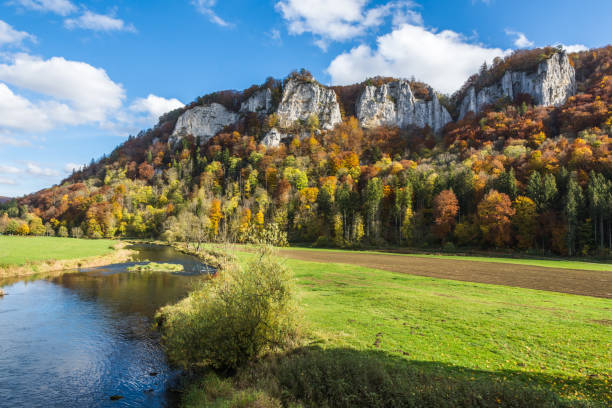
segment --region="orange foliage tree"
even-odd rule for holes
[[[456,222],[456,217],[459,210],[459,206],[457,198],[452,190],[444,190],[434,198],[434,226],[433,230],[435,235],[442,240],[446,241]]]
[[[478,216],[481,230],[486,241],[498,247],[502,247],[511,241],[511,219],[515,213],[510,199],[507,195],[492,189],[478,205]]]

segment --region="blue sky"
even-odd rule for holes
[[[0,195],[19,196],[58,183],[73,168],[109,152],[131,134],[155,124],[157,115],[195,99],[199,95],[222,89],[243,89],[270,76],[282,78],[293,69],[306,67],[324,84],[354,83],[376,74],[418,78],[442,92],[451,93],[484,62],[519,48],[561,43],[571,50],[604,46],[612,36],[612,2],[608,0],[558,0],[554,1],[494,0],[375,0],[149,0],[129,1],[83,0],[0,0]]]

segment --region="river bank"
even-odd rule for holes
[[[44,246],[42,250],[49,252],[48,259],[34,260],[27,255],[23,256],[26,260],[20,264],[14,264],[6,263],[5,257],[0,256],[0,278],[22,277],[40,274],[52,273],[80,268],[92,268],[117,263],[127,262],[131,259],[135,252],[127,248],[130,244],[126,242],[113,242],[105,247],[98,248],[94,251],[90,251],[82,250],[86,253],[97,252],[102,254],[92,256],[80,257],[74,254],[81,250],[77,244],[73,250],[74,252],[67,255],[55,252],[55,247],[62,245],[58,238],[44,238],[45,242],[39,239],[36,243],[37,248],[30,248],[29,246],[34,240],[30,238],[23,239],[13,246],[27,254],[27,252],[41,251],[40,246],[40,242],[44,242]],[[9,242],[8,239],[20,239],[16,237],[3,237],[4,243]],[[70,256],[70,259],[55,259],[63,256]],[[71,239],[73,245],[79,240]],[[92,241],[82,241],[84,244]]]

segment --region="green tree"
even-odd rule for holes
[[[595,242],[597,242],[598,231],[599,233],[599,246],[604,247],[604,218],[605,218],[608,205],[606,202],[608,194],[608,186],[605,177],[601,174],[594,172],[590,172],[590,177],[587,188],[589,201],[590,211],[594,220],[594,234]]]
[[[507,172],[505,171],[499,174],[499,176],[491,182],[491,188],[508,195],[513,201],[516,198],[518,189],[517,186],[517,182],[513,167]]]
[[[383,186],[382,181],[376,177],[369,180],[366,187],[365,196],[365,205],[367,218],[366,229],[366,236],[370,239],[378,237],[378,229],[376,226],[381,201],[383,197]]]
[[[576,242],[576,235],[578,220],[579,210],[582,204],[583,198],[582,190],[575,178],[576,177],[571,177],[568,181],[566,194],[564,202],[564,211],[567,222],[567,245],[570,257],[575,254]]]
[[[393,213],[399,238],[397,243],[401,244],[404,239],[409,238],[404,235],[410,230],[403,227],[409,224],[410,220],[405,224],[405,219],[407,215],[411,218],[412,210],[412,187],[410,183],[408,183],[403,187],[396,186],[394,206],[393,207]]]
[[[555,177],[551,174],[546,173],[544,177],[542,177],[539,172],[535,171],[530,175],[526,189],[527,196],[533,200],[539,212],[549,209],[557,194],[557,186]]]

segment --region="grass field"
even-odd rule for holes
[[[568,398],[596,401],[605,405],[612,403],[612,300],[598,298],[408,275],[344,264],[307,262],[287,258],[286,263],[294,272],[307,330],[315,343],[326,349],[348,349],[366,353],[375,352],[383,358],[401,360],[404,364],[465,379],[518,380],[534,386],[550,389]],[[238,260],[242,263],[254,255],[238,251]]]
[[[408,253],[398,253],[390,251],[386,252],[382,251],[358,251],[335,249],[327,249],[296,247],[291,247],[291,250],[310,251],[320,252],[324,251],[327,252],[371,254],[390,255],[409,257],[449,260],[454,260],[495,263],[510,264],[543,267],[561,269],[569,269],[599,271],[612,271],[612,263],[603,263],[582,261],[578,261],[563,259],[545,259],[515,258],[475,256],[452,255]]]
[[[22,266],[26,264],[52,260],[67,260],[85,258],[110,254],[113,251],[112,246],[117,242],[110,240],[83,240],[67,238],[51,237],[30,237],[0,236],[0,267],[5,266]]]

